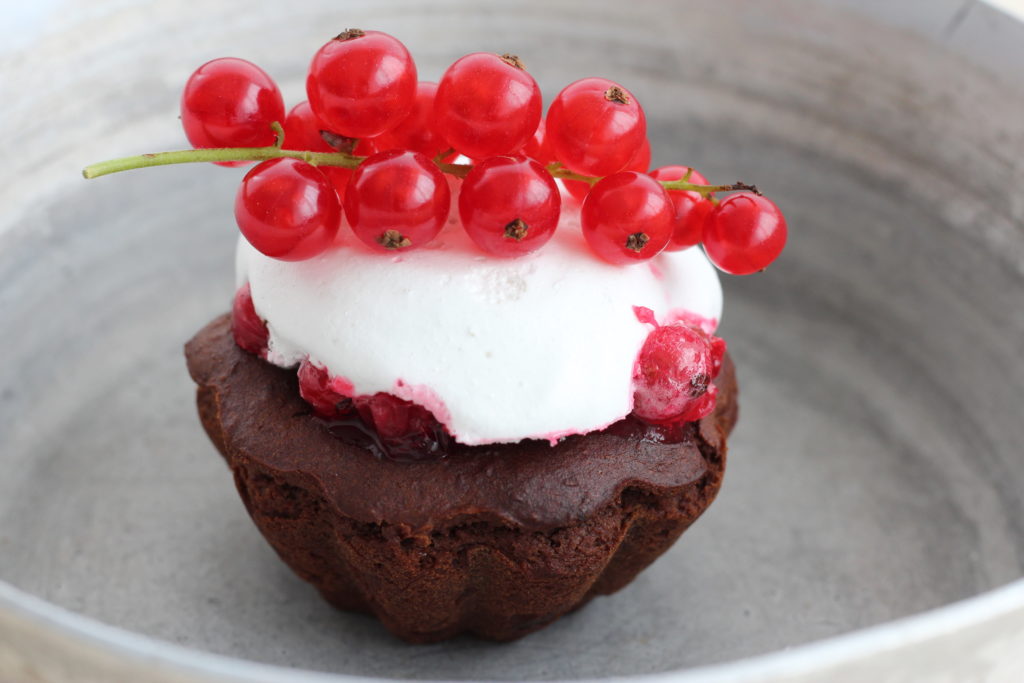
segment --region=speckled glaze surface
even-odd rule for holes
[[[306,2],[262,7],[226,0],[204,3],[201,17],[175,3],[126,1],[44,3],[0,52],[5,154],[0,192],[0,320],[5,354],[0,384],[0,680],[290,681],[371,678],[466,679],[577,679],[638,676],[677,680],[1016,680],[1024,637],[1024,260],[1024,26],[978,3],[746,2],[431,2]],[[468,639],[423,648],[401,644],[369,618],[336,612],[278,562],[247,519],[227,471],[200,429],[180,346],[230,301],[234,231],[230,202],[242,171],[207,166],[154,169],[85,183],[76,173],[91,160],[184,145],[176,120],[179,89],[193,67],[218,55],[249,57],[279,79],[290,103],[301,99],[305,61],[326,37],[347,26],[380,27],[407,42],[427,79],[465,51],[516,51],[549,96],[577,77],[598,74],[625,82],[647,107],[656,163],[691,163],[712,179],[755,181],[784,208],[792,242],[777,266],[757,278],[727,279],[723,328],[739,370],[744,412],[730,444],[730,466],[719,499],[678,545],[627,588],[519,642],[499,646]]]

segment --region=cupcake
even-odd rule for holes
[[[775,205],[746,185],[714,186],[687,166],[664,167],[650,173],[645,116],[633,94],[613,82],[591,77],[566,86],[541,120],[540,90],[516,56],[475,53],[456,61],[437,84],[417,82],[415,66],[402,43],[382,32],[347,30],[321,48],[310,64],[308,99],[284,117],[280,92],[266,73],[244,60],[215,60],[201,67],[186,84],[181,116],[196,151],[108,161],[85,170],[87,176],[157,163],[262,161],[243,178],[234,206],[240,232],[232,310],[208,324],[185,347],[202,425],[231,469],[242,501],[265,538],[291,568],[338,608],[372,613],[397,636],[412,642],[435,642],[463,633],[509,641],[541,628],[599,595],[616,592],[673,544],[713,501],[725,475],[726,439],[738,417],[734,364],[715,333],[723,304],[717,268],[738,274],[759,271],[781,252],[787,227]]]

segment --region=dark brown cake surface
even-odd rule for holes
[[[246,507],[266,538],[293,569],[339,607],[372,612],[397,635],[418,642],[436,641],[465,631],[504,641],[537,629],[596,595],[618,590],[661,553],[703,512],[717,494],[725,466],[725,438],[736,420],[736,380],[728,355],[718,380],[719,398],[715,414],[681,428],[672,443],[660,442],[659,432],[627,419],[601,432],[566,438],[554,446],[545,441],[477,447],[455,446],[446,458],[420,462],[400,462],[382,458],[331,435],[298,394],[295,372],[276,368],[236,347],[228,315],[210,322],[186,347],[189,370],[198,387],[198,407],[205,429],[230,466]]]

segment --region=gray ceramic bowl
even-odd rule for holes
[[[0,326],[5,360],[0,371],[0,680],[302,681],[378,677],[452,679],[570,679],[646,675],[685,680],[1014,680],[1024,649],[1024,175],[1024,26],[974,2],[559,2],[315,2],[266,4],[221,0],[194,5],[138,0],[36,4],[22,13],[2,52],[4,154],[0,187]],[[184,340],[227,305],[231,292],[232,198],[241,170],[198,166],[155,169],[85,183],[77,171],[92,160],[183,146],[176,118],[177,93],[193,67],[226,53],[251,58],[279,79],[290,102],[299,99],[307,57],[332,33],[349,26],[378,27],[404,39],[429,78],[462,52],[517,51],[549,95],[574,78],[600,73],[628,84],[647,107],[657,163],[692,163],[713,179],[755,181],[786,210],[792,242],[779,264],[757,278],[728,279],[724,328],[740,370],[743,412],[721,498],[675,548],[627,589],[512,645],[465,640],[423,648],[399,644],[368,618],[335,612],[281,565],[249,523],[223,464],[199,429],[180,350]]]

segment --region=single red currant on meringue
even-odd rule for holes
[[[286,261],[296,261],[308,259],[324,251],[334,239],[340,223],[340,202],[336,191],[325,175],[314,166],[292,158],[278,158],[262,162],[248,172],[240,185],[235,202],[235,216],[239,229],[252,246],[267,256]]]
[[[532,137],[540,121],[542,110],[541,92],[537,84],[517,56],[486,53],[473,53],[460,58],[448,68],[439,82],[434,107],[435,124],[442,137],[458,152],[472,159],[480,159],[519,151]]]
[[[476,165],[464,179],[459,196],[459,210],[464,229],[473,241],[484,251],[497,256],[519,256],[537,250],[551,238],[558,223],[561,201],[558,188],[549,172],[536,161],[523,157],[492,157]]]
[[[672,225],[672,205],[662,185],[648,175],[628,171],[609,176],[596,183],[583,202],[580,216],[583,235],[590,248],[603,259],[613,264],[624,265],[641,262],[651,258],[664,249],[671,237]]]
[[[392,251],[420,247],[432,240],[441,231],[450,210],[451,200],[449,185],[445,176],[431,159],[417,152],[393,150],[369,156],[353,173],[344,200],[345,214],[353,231],[359,239],[377,251]]]
[[[640,104],[631,93],[612,81],[600,78],[587,78],[575,82],[563,89],[550,105],[546,120],[546,132],[557,159],[572,171],[584,175],[598,177],[611,175],[625,169],[640,149],[646,137],[646,119]]]
[[[634,371],[634,415],[647,422],[663,424],[700,419],[714,410],[717,388],[711,381],[718,373],[724,352],[724,343],[716,344],[701,329],[683,322],[677,322],[670,325],[656,327],[648,336],[638,358]]]
[[[733,275],[744,275],[761,271],[774,261],[782,251],[787,239],[787,225],[784,217],[776,205],[768,198],[744,192],[731,195],[722,200],[709,215],[703,233],[704,248],[710,260],[720,269]]]
[[[181,98],[181,119],[188,141],[197,148],[234,147],[261,147],[273,144],[276,136],[270,124],[284,121],[285,110],[281,92],[271,77],[256,65],[243,59],[231,58],[219,58],[203,64],[188,79]],[[251,163],[246,161],[217,162],[226,166],[236,166]]]
[[[412,112],[416,96],[417,72],[413,59],[402,43],[386,33],[348,29],[324,45],[315,55],[310,66],[306,86],[309,102],[317,117],[334,133],[353,138],[373,137],[395,126]]]

